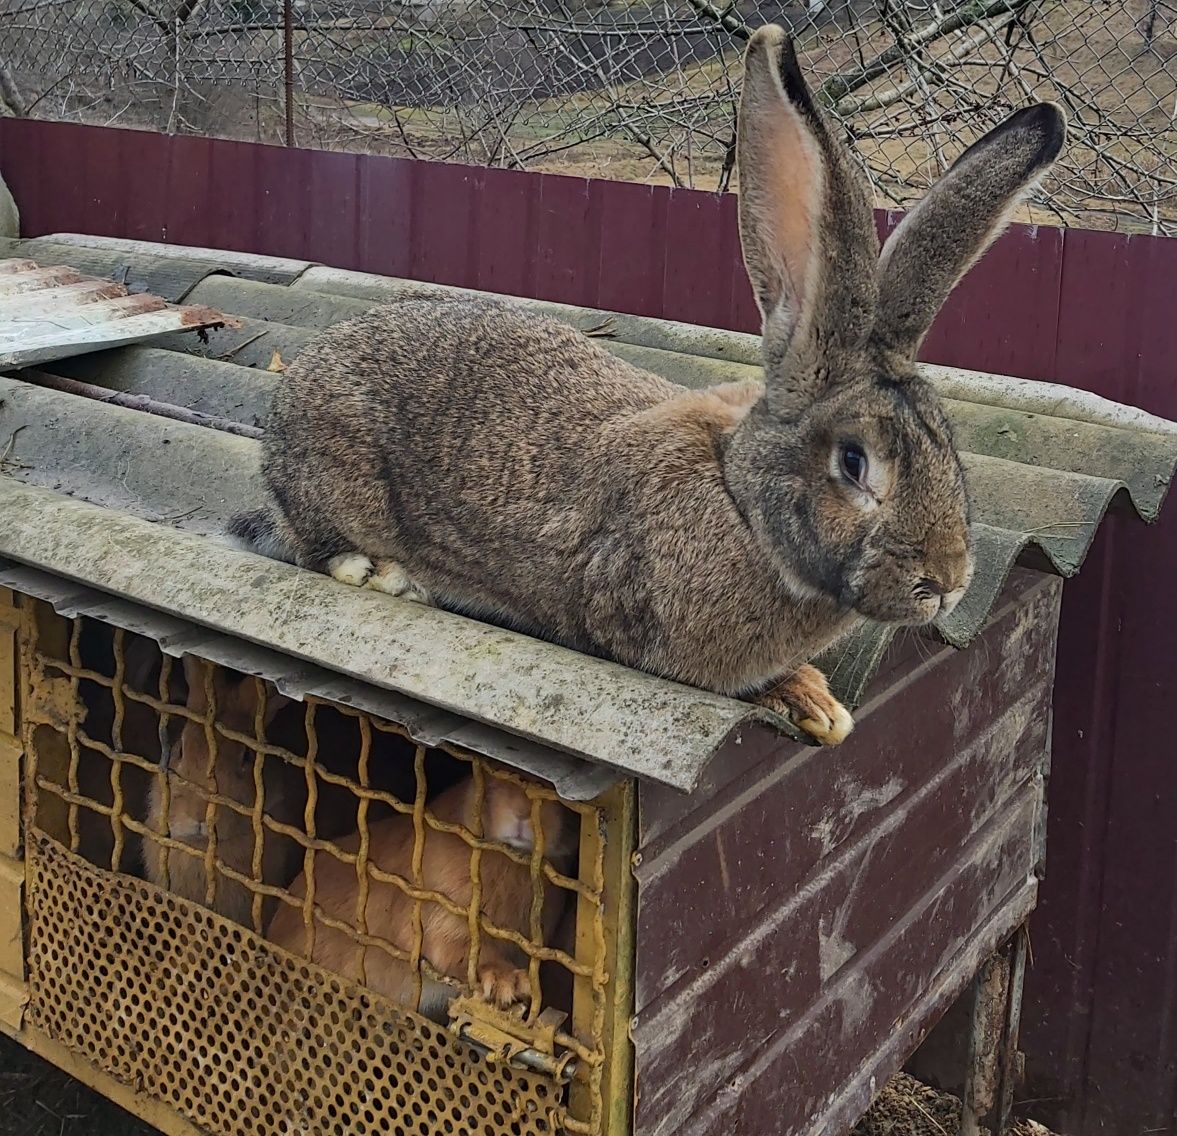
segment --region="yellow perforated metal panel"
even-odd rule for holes
[[[558,1087],[549,1078],[489,1061],[441,1027],[275,949],[250,932],[141,882],[97,870],[43,835],[30,845],[30,1022],[121,1081],[153,1093],[209,1131],[227,1134],[352,1136],[356,1133],[396,1132],[414,1136],[478,1132],[544,1136],[558,1129],[563,1119]]]

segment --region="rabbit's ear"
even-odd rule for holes
[[[868,336],[875,314],[877,238],[869,196],[850,155],[818,111],[801,75],[792,41],[780,27],[768,24],[752,35],[746,54],[738,134],[740,229],[745,262],[763,318],[766,384],[773,409],[788,416],[806,407],[839,372],[838,354],[861,347]]]
[[[195,713],[202,714],[208,710],[208,702],[206,681],[207,677],[206,663],[196,656],[185,654],[183,658],[183,670],[188,692],[187,707]]]
[[[267,684],[264,718],[264,723],[267,727],[272,724],[278,713],[287,706],[291,704],[292,700],[279,692],[271,685]]]
[[[1066,118],[1060,107],[1049,102],[1022,109],[968,148],[919,203],[905,217],[885,245],[879,264],[880,300],[875,336],[886,346],[913,359],[934,318],[958,281],[1003,231],[1017,207],[1058,156],[1066,138]]]

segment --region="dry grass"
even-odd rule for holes
[[[899,1074],[885,1087],[868,1113],[854,1130],[853,1136],[956,1136],[959,1129],[961,1106],[955,1097],[940,1092],[904,1074]],[[1048,1129],[1033,1121],[1020,1120],[1015,1123],[1011,1136],[1052,1136]]]

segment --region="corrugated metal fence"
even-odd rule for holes
[[[309,258],[339,266],[752,331],[756,314],[740,263],[734,198],[693,191],[229,142],[0,118],[0,167],[21,207],[26,234],[70,230]],[[1109,524],[1079,579],[1068,585],[1060,640],[1048,881],[1035,922],[1025,1030],[1033,1111],[1073,1136],[1126,1136],[1169,1131],[1177,1119],[1177,586],[1177,516],[1171,512],[1157,533]],[[1177,418],[1177,240],[1024,226],[1011,232],[970,275],[943,312],[923,354],[930,361],[1067,383]]]

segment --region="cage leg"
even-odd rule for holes
[[[984,964],[973,983],[973,999],[968,1055],[960,1130],[961,1136],[979,1136],[986,1132],[993,1136],[1004,1136],[1009,1127],[1014,1091],[1020,1070],[1018,1040],[1027,946],[1027,933],[1024,925],[1004,947]]]

